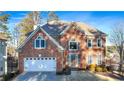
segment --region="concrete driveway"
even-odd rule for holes
[[[54,72],[25,72],[21,74],[14,79],[14,81],[99,81],[103,80],[99,78],[94,75],[94,74],[87,71],[72,71],[71,75],[56,75],[56,73]]]

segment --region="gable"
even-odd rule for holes
[[[106,34],[99,30],[88,25],[84,23],[78,22],[73,22],[70,24],[70,28],[73,28],[78,30],[82,33],[86,35],[92,36],[97,35],[105,35],[106,37]],[[63,35],[65,33],[67,33],[65,32],[69,30],[66,30],[60,33],[60,35]]]
[[[18,50],[23,48],[26,44],[26,42],[27,44],[29,40],[32,39],[32,36],[33,38],[38,31],[42,31],[55,45],[61,50],[65,50],[64,49],[63,47],[59,45],[59,43],[55,40],[45,31],[44,30],[42,27],[38,26],[35,30],[35,31],[32,32],[26,39],[17,49]]]
[[[44,34],[46,34],[55,45],[62,50],[64,50],[64,48],[59,44],[60,38],[61,36],[65,35],[66,32],[73,29],[76,31],[78,31],[78,33],[88,36],[96,36],[94,35],[102,36],[102,35],[106,36],[106,34],[97,29],[91,27],[83,23],[77,22],[63,23],[59,22],[61,23],[51,24],[48,23],[41,26],[38,26],[35,30],[35,31],[30,32],[28,37],[27,38],[18,48],[19,49],[20,49],[30,40],[33,35],[35,35],[35,33],[41,30]]]

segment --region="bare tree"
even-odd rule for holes
[[[19,44],[19,40],[20,34],[18,26],[15,26],[14,29],[13,33],[14,45],[17,47]]]
[[[110,40],[115,46],[118,53],[119,53],[120,59],[120,68],[119,66],[120,73],[122,71],[122,67],[124,58],[124,49],[123,51],[124,47],[124,22],[118,22],[120,23],[116,23],[113,28],[112,31],[111,35]]]
[[[59,17],[54,13],[56,12],[50,11],[48,15],[48,21],[47,19],[48,23],[50,21],[58,21],[59,19]]]
[[[34,23],[35,25],[40,24],[41,24],[41,14],[40,16],[41,12],[39,11],[33,11],[33,17]]]

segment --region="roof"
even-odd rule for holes
[[[17,50],[21,49],[33,36],[35,33],[39,31],[40,28],[48,37],[49,37],[51,41],[53,41],[54,44],[58,46],[57,47],[61,49],[62,50],[64,50],[64,48],[60,45],[59,44],[56,40],[51,37],[43,28],[38,26],[26,39],[22,44],[18,46]]]
[[[7,41],[7,37],[4,33],[0,33],[0,40],[2,40]]]
[[[42,26],[42,28],[48,33],[52,36],[56,36],[61,34],[60,33],[64,30],[65,30],[68,25],[66,24],[48,24],[48,23]]]
[[[58,40],[59,36],[65,33],[72,25],[73,23],[79,30],[80,31],[86,35],[106,35],[106,34],[99,30],[88,25],[84,23],[78,22],[71,22],[59,21],[55,22],[53,21],[49,23],[47,23],[39,27],[41,29],[45,32],[43,33],[46,33],[49,38],[61,49],[63,50],[64,48],[59,44]],[[34,34],[39,30],[37,29],[33,31],[28,33],[27,36],[28,36],[27,39],[22,43],[24,44],[22,44],[17,48],[21,48]]]
[[[90,26],[90,25],[80,22],[74,22],[74,23],[78,29],[86,35],[97,35],[95,34],[104,35],[102,34],[106,35],[106,34],[99,30]]]

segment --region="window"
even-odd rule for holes
[[[39,49],[47,47],[46,46],[46,41],[40,36],[38,36],[35,40],[35,48],[39,48]]]
[[[40,47],[40,40],[36,40],[36,48]]]
[[[102,55],[98,55],[97,58],[97,65],[103,64],[102,63]]]
[[[2,68],[1,66],[0,71],[3,71],[3,67]]]
[[[92,56],[90,54],[88,57],[88,64],[92,64]]]
[[[102,47],[102,41],[99,37],[97,40],[97,45],[98,47]]]
[[[68,57],[69,58],[69,62],[72,63],[74,62],[79,63],[79,55],[74,53],[70,53]]]
[[[92,48],[92,40],[89,39],[88,38],[87,43],[88,48]]]
[[[74,41],[69,41],[69,49],[72,50],[77,50],[78,48],[78,42]]]

